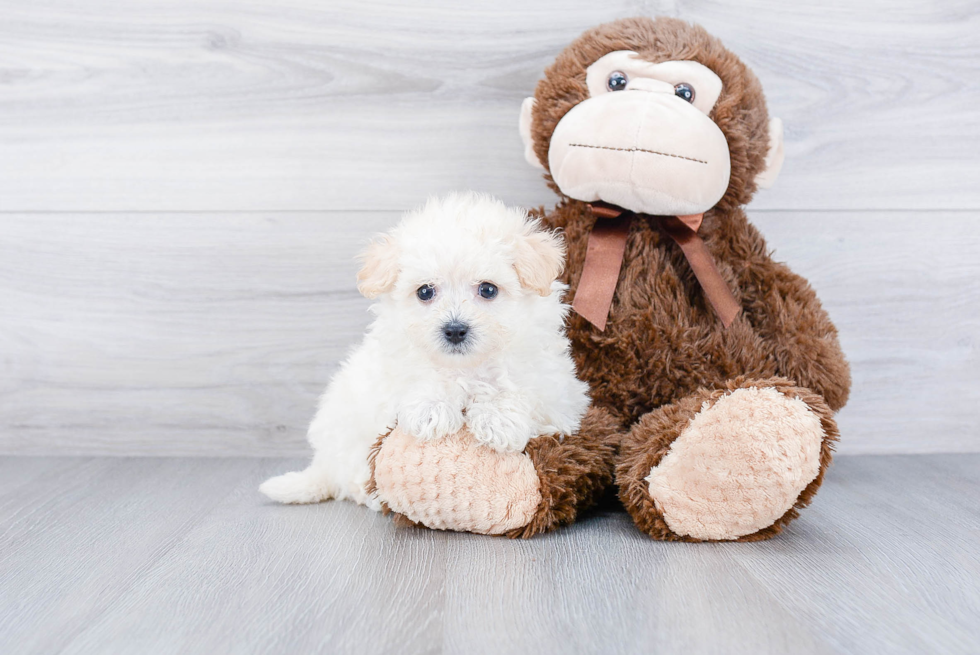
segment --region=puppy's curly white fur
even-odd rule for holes
[[[419,439],[437,439],[459,431],[465,424],[476,439],[499,451],[522,451],[530,439],[545,434],[573,434],[589,404],[586,384],[577,379],[563,327],[569,307],[561,302],[565,286],[555,281],[564,265],[564,245],[560,235],[544,230],[523,211],[478,194],[461,194],[431,200],[422,208],[406,215],[396,227],[373,241],[363,256],[364,265],[358,276],[360,292],[378,302],[370,308],[376,316],[360,346],[355,349],[328,386],[307,436],[316,453],[307,469],[269,479],[259,489],[272,499],[286,503],[306,503],[345,497],[379,510],[379,502],[367,493],[369,450],[379,436],[396,423]]]

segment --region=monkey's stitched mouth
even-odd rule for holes
[[[626,152],[640,152],[668,157],[676,158],[706,165],[707,161],[697,159],[674,154],[638,148],[622,148],[574,143],[570,143],[569,147],[577,147],[597,149],[602,149]]]

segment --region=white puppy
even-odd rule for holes
[[[272,499],[286,503],[306,503],[345,497],[379,510],[379,501],[367,493],[369,451],[380,435],[395,425],[422,440],[438,439],[468,426],[476,439],[499,451],[522,451],[530,439],[543,434],[574,434],[588,405],[587,385],[576,378],[563,325],[569,307],[560,301],[565,286],[555,281],[563,266],[564,246],[560,236],[541,229],[523,210],[506,208],[501,202],[474,193],[431,199],[422,209],[407,214],[394,229],[372,242],[364,255],[358,288],[366,297],[379,300],[371,309],[376,316],[360,346],[354,350],[325,390],[307,436],[316,453],[308,468],[269,479],[259,489]]]

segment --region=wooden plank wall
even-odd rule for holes
[[[770,108],[787,126],[787,161],[779,182],[755,199],[749,211],[781,258],[812,281],[838,324],[856,377],[852,401],[841,415],[843,453],[980,451],[980,262],[980,40],[975,36],[980,10],[976,2],[846,0],[790,4],[771,0],[647,2],[380,2],[160,0],[26,3],[0,0],[0,431],[0,453],[303,455],[303,434],[319,391],[367,322],[366,302],[354,292],[352,257],[366,238],[433,193],[469,188],[492,192],[512,204],[547,205],[555,201],[536,171],[525,165],[515,123],[520,102],[558,51],[586,27],[621,16],[667,14],[702,23],[751,64],[767,90]]]

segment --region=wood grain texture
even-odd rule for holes
[[[980,249],[980,230],[977,213],[896,212],[804,213],[762,212],[752,216],[779,260],[785,262],[811,282],[838,328],[843,348],[852,365],[853,386],[850,400],[838,417],[842,435],[839,452],[853,453],[980,451],[980,267],[974,254]]]
[[[379,1],[251,0],[230,4],[211,0],[162,0],[134,3],[109,0],[33,2],[2,1],[0,10],[0,210],[42,211],[407,209],[431,193],[463,188],[487,190],[514,204],[536,205],[553,201],[538,173],[524,163],[516,126],[519,106],[553,57],[585,28],[622,16],[666,14],[702,23],[752,66],[767,89],[770,107],[787,125],[787,163],[776,189],[760,194],[757,207],[773,209],[980,209],[980,82],[980,42],[976,38],[977,3],[971,0],[938,3],[921,0],[832,0],[815,4],[756,0],[725,3],[698,0],[497,2],[487,5],[436,0],[398,4]]]
[[[625,513],[600,512],[567,529],[527,541],[397,528],[382,516],[347,502],[288,507],[269,504],[254,489],[267,476],[299,465],[296,460],[127,458],[0,458],[0,652],[33,653],[179,652],[484,653],[736,653],[973,653],[980,649],[980,513],[974,500],[980,491],[980,455],[839,457],[814,505],[774,541],[751,544],[679,544],[653,542],[636,530]]]
[[[354,289],[355,255],[371,234],[394,224],[399,214],[388,212],[329,213],[0,215],[0,428],[0,452],[21,454],[266,455],[308,455],[304,432],[318,397],[346,352],[359,340],[368,322],[367,303]],[[976,213],[860,212],[754,212],[753,217],[780,259],[810,280],[837,324],[854,373],[853,397],[840,416],[842,453],[980,451],[980,389],[978,349],[980,293],[980,220]]]
[[[3,355],[0,383],[0,441],[5,449],[35,453],[278,454],[299,453],[314,401],[344,353],[359,339],[368,322],[367,303],[354,289],[355,255],[371,232],[386,228],[398,215],[355,213],[330,215],[54,215],[0,216],[0,304],[7,309],[0,317],[0,351]]]

